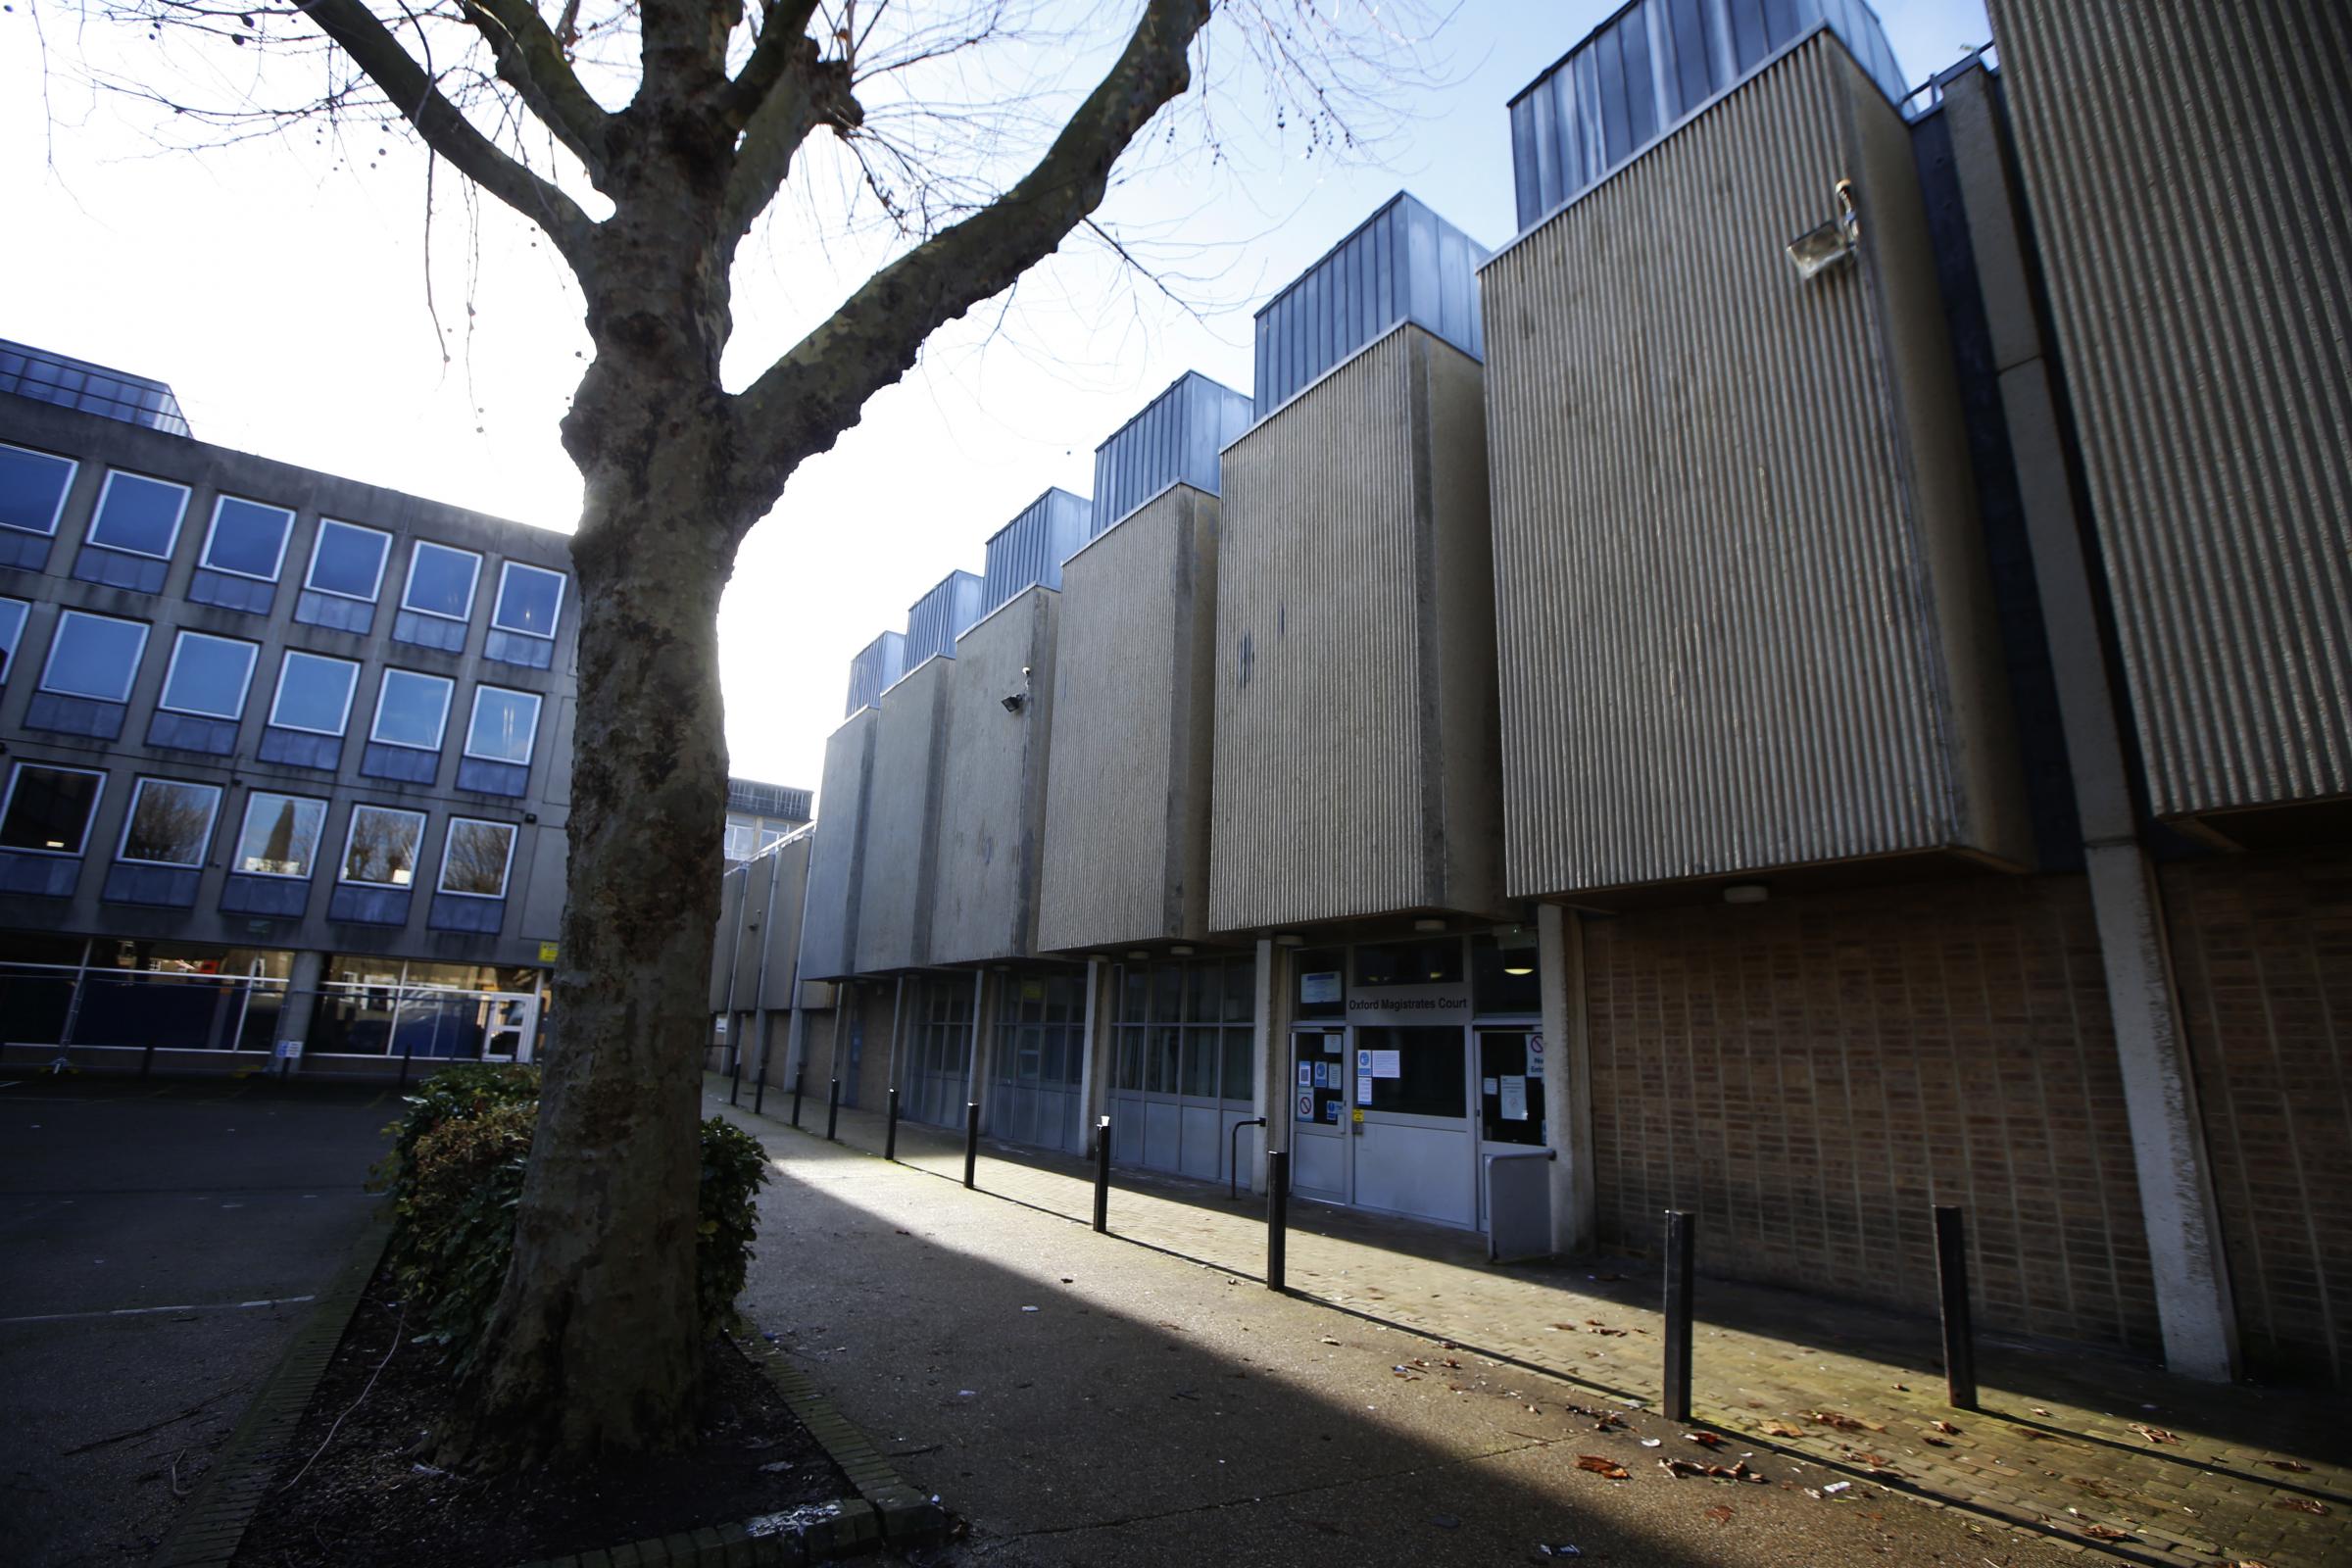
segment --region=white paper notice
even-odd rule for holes
[[[1399,1078],[1401,1074],[1400,1049],[1380,1049],[1371,1052],[1372,1063],[1372,1075],[1377,1078]]]
[[[1498,1080],[1494,1077],[1487,1077],[1482,1079],[1482,1096],[1491,1097],[1498,1094]]]
[[[1523,1121],[1528,1119],[1526,1077],[1517,1075],[1505,1075],[1500,1080],[1500,1117],[1506,1120]]]

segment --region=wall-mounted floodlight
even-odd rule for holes
[[[1835,188],[1840,208],[1839,216],[1802,234],[1786,247],[1787,255],[1803,282],[1852,260],[1858,244],[1859,225],[1851,179],[1839,179]]]
[[[1504,973],[1516,977],[1534,973],[1536,962],[1537,933],[1525,926],[1515,924],[1499,929],[1495,934]]]

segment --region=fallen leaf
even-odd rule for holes
[[[1930,1423],[1935,1430],[1940,1433],[1955,1435],[1960,1433],[1962,1429],[1947,1420],[1937,1419]]]
[[[2303,1497],[2280,1499],[2274,1507],[2281,1509],[2299,1511],[2315,1515],[2326,1516],[2330,1512],[2327,1505],[2315,1498]]]
[[[2097,1523],[2092,1523],[2082,1526],[2083,1533],[2094,1539],[2104,1541],[2116,1541],[2132,1539],[2132,1533]]]
[[[2271,1467],[2294,1473],[2306,1473],[2312,1468],[2308,1465],[2291,1459],[2274,1459],[2261,1462]]]
[[[1578,1464],[1580,1469],[1597,1474],[1609,1479],[1628,1479],[1630,1473],[1612,1459],[1595,1455],[1579,1455]]]
[[[1735,1510],[1728,1505],[1719,1504],[1705,1510],[1705,1516],[1719,1525],[1727,1523],[1734,1515]]]
[[[1863,1431],[1884,1432],[1886,1427],[1832,1410],[1822,1409],[1807,1412],[1807,1419],[1842,1431]]]
[[[1720,1436],[1711,1432],[1689,1432],[1684,1435],[1687,1441],[1710,1448],[1720,1447],[1725,1440]]]
[[[1767,1435],[1785,1438],[1797,1438],[1805,1435],[1801,1429],[1777,1420],[1764,1422],[1763,1430]]]
[[[2176,1434],[2162,1428],[2140,1423],[2132,1423],[2130,1429],[2153,1445],[2178,1445],[2181,1441]]]
[[[1923,1442],[1931,1446],[1938,1447],[1946,1447],[1950,1446],[1948,1440],[1935,1436],[1929,1435],[1923,1437]]]
[[[2037,1406],[2031,1407],[2032,1414],[2047,1417],[2051,1412],[2045,1408]]]

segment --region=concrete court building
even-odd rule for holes
[[[1385,208],[1258,314],[1257,398],[1206,399],[1189,377],[1099,452],[1093,537],[988,607],[924,682],[853,670],[851,716],[830,744],[778,1082],[800,1066],[952,1124],[969,1097],[998,1136],[1070,1149],[1106,1113],[1119,1162],[1214,1178],[1236,1125],[1263,1115],[1302,1196],[1489,1231],[1501,1252],[1654,1248],[1661,1208],[1699,1210],[1706,1269],[1930,1309],[1933,1204],[1964,1205],[1987,1328],[2162,1357],[2179,1370],[2343,1380],[2352,1354],[2352,21],[2320,0],[2217,6],[1994,0],[2001,70],[1972,60],[1908,95],[1869,11],[1846,0],[1637,0],[1533,81],[1510,105],[1520,232],[1491,257],[1406,197]],[[1184,435],[1214,428],[1218,464],[1186,466]]]
[[[562,907],[574,688],[571,585],[564,536],[195,441],[169,386],[18,345],[0,344],[0,1030],[9,1061],[207,1069],[265,1063],[282,1041],[302,1046],[302,1071],[387,1072],[392,1057],[530,1056],[538,1038]]]

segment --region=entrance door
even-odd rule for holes
[[[1362,1127],[1353,1155],[1354,1202],[1363,1206],[1467,1228],[1478,1224],[1476,1166],[1470,1112],[1471,1067],[1467,1029],[1460,1027],[1358,1027],[1354,1030],[1355,1098],[1361,1102]]]
[[[537,997],[526,994],[494,994],[485,1000],[485,1015],[482,1053],[485,1060],[509,1060],[525,1063],[532,1060],[536,1042]]]
[[[1341,1203],[1352,1202],[1350,1178],[1352,1128],[1347,1083],[1347,1031],[1342,1027],[1301,1027],[1293,1032],[1290,1086],[1292,1128],[1291,1151],[1292,1188],[1300,1196]]]
[[[1477,1031],[1479,1088],[1479,1152],[1482,1165],[1486,1155],[1546,1147],[1543,1036],[1527,1028],[1483,1028]],[[1481,1227],[1485,1227],[1486,1183],[1478,1182]]]

